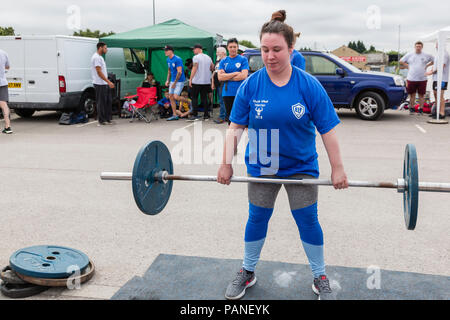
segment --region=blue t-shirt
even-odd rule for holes
[[[175,81],[177,74],[177,68],[181,66],[182,68],[182,73],[178,81],[179,82],[184,82],[185,80],[184,68],[183,64],[183,60],[179,57],[175,55],[171,58],[173,59],[167,58],[168,68],[170,69],[171,75],[171,80],[169,81],[173,82]]]
[[[223,70],[227,73],[240,72],[244,69],[249,70],[248,59],[240,55],[235,56],[237,57],[231,58],[228,56],[224,59],[220,61],[219,70]],[[239,87],[244,80],[240,81],[225,81],[223,85],[222,96],[235,96]]]
[[[291,59],[291,64],[303,70],[305,70],[305,59],[301,53],[296,50],[294,50],[290,57]]]
[[[168,103],[170,103],[170,100],[165,97],[161,99],[157,102],[159,104],[157,105],[163,106]]]
[[[245,158],[248,173],[253,176],[269,175],[274,174],[281,177],[285,177],[296,174],[307,174],[315,177],[319,177],[319,169],[318,165],[315,139],[316,135],[316,127],[320,134],[325,134],[335,127],[340,121],[335,111],[334,107],[325,90],[317,79],[297,67],[293,67],[291,77],[288,83],[281,87],[276,86],[270,79],[265,67],[253,74],[243,82],[239,89],[234,102],[230,118],[231,122],[242,125],[248,125],[248,132],[249,142],[247,146]]]

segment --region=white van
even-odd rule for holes
[[[30,117],[37,110],[70,110],[81,108],[91,115],[95,113],[95,92],[92,82],[90,66],[92,57],[99,39],[71,36],[50,36],[0,36],[0,47],[9,55],[10,67],[6,74],[9,90],[9,105],[19,115],[23,117]],[[109,48],[105,58],[107,66],[109,72],[116,74],[116,78],[121,80],[120,89],[120,98],[127,93],[136,91],[136,87],[140,86],[145,76],[145,71],[142,63],[132,49]]]

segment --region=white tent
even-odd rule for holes
[[[436,100],[437,119],[439,119],[439,112],[438,112],[440,104],[441,88],[440,82],[442,82],[443,70],[444,50],[446,50],[446,43],[450,38],[450,25],[448,27],[438,30],[428,35],[422,37],[423,42],[437,42],[438,46],[438,53],[437,51],[438,59],[438,65],[436,66],[437,72],[437,84],[438,82],[437,91],[437,102]]]

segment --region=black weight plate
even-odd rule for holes
[[[27,282],[23,280],[16,274],[14,270],[12,270],[10,266],[5,266],[7,267],[3,268],[0,274],[0,279],[4,282],[11,284],[26,284]]]
[[[32,284],[13,284],[2,282],[0,285],[0,292],[5,296],[11,298],[24,298],[39,294],[49,289],[51,287],[40,286]]]
[[[418,168],[416,148],[413,144],[408,144],[405,149],[405,153],[403,173],[403,177],[406,184],[404,194],[404,216],[406,228],[409,230],[414,230],[416,225],[418,213],[418,201],[419,185]]]
[[[170,174],[173,174],[173,165],[170,152],[164,143],[160,141],[151,141],[142,147],[137,156],[133,168],[132,185],[134,198],[138,207],[144,214],[155,215],[162,211],[169,200],[172,189],[173,181],[162,182],[154,179],[154,174],[161,171],[166,171]]]

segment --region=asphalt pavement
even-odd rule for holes
[[[2,244],[0,248],[0,266],[6,266],[14,250],[33,245],[49,244],[72,247],[84,252],[93,260],[97,271],[93,279],[79,290],[52,289],[31,299],[109,299],[126,283],[135,276],[142,276],[159,254],[167,254],[222,259],[241,259],[243,255],[243,237],[248,209],[246,184],[236,183],[226,186],[211,182],[175,182],[169,202],[163,212],[155,216],[141,214],[134,201],[130,181],[103,181],[99,178],[102,171],[131,171],[136,156],[141,146],[150,140],[162,140],[173,153],[175,173],[213,175],[217,173],[220,148],[209,141],[220,141],[226,131],[226,124],[218,125],[211,121],[190,123],[183,120],[168,122],[162,119],[148,124],[142,121],[130,123],[128,119],[114,119],[115,125],[98,127],[96,122],[67,126],[58,125],[59,114],[54,112],[38,112],[31,119],[12,117],[13,135],[0,135],[0,197],[1,209],[0,232]],[[324,232],[326,264],[332,266],[369,269],[374,267],[386,270],[450,277],[450,244],[449,193],[420,193],[418,222],[415,231],[406,231],[403,214],[403,196],[394,190],[356,188],[340,191],[324,186],[319,191],[319,218]],[[427,116],[409,115],[407,111],[388,110],[378,122],[361,121],[352,111],[339,110],[338,114],[342,122],[336,129],[347,175],[352,180],[387,181],[394,182],[403,175],[404,148],[407,143],[415,143],[418,153],[419,177],[420,181],[450,182],[450,125],[426,124]],[[297,228],[290,212],[286,192],[282,190],[276,202],[261,260],[294,264],[308,264],[300,242]],[[318,136],[317,147],[322,178],[329,178],[331,172],[325,148]],[[234,166],[234,175],[246,175],[245,166],[241,163]],[[218,275],[232,279],[233,274]]]

